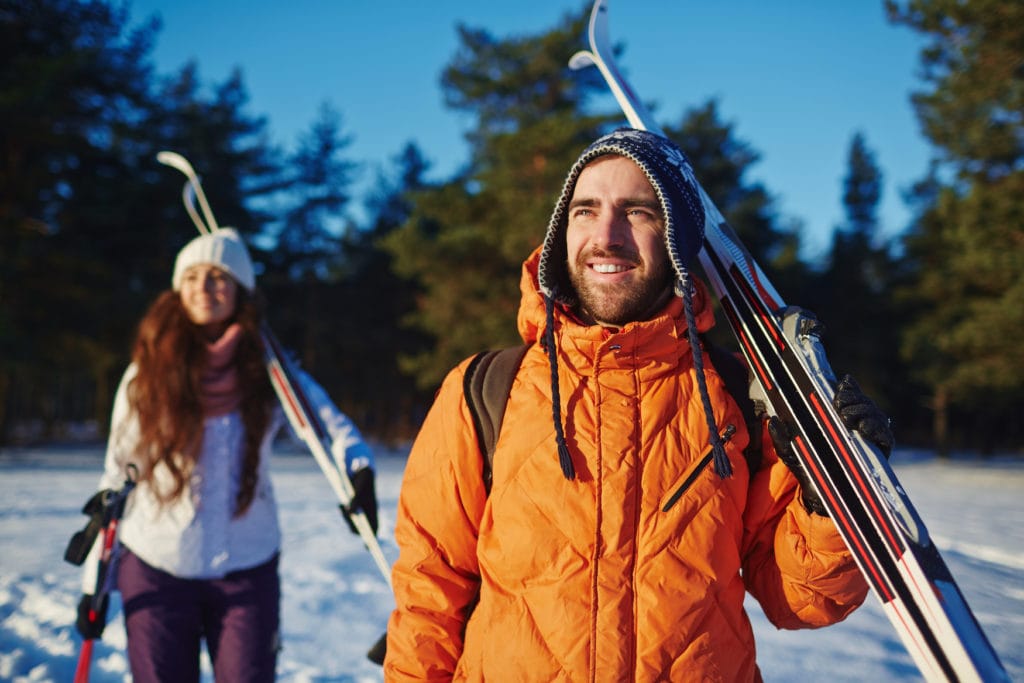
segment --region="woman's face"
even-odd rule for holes
[[[215,337],[226,327],[226,323],[234,314],[237,301],[238,284],[231,275],[215,266],[207,264],[198,264],[185,271],[180,288],[180,295],[183,306],[190,320],[195,324],[205,328]]]

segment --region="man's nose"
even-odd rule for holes
[[[630,228],[629,220],[621,213],[617,211],[605,213],[596,227],[593,237],[596,245],[603,248],[612,248],[621,247],[625,244]]]

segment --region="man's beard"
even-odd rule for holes
[[[581,253],[577,259],[576,267],[569,269],[570,280],[578,297],[580,311],[597,322],[621,327],[629,322],[650,318],[661,308],[672,285],[672,272],[667,260],[649,266],[641,275],[633,271],[638,276],[629,281],[613,285],[598,285],[588,280],[586,260],[593,255],[625,257],[635,266],[640,265],[640,259],[631,255],[625,255],[614,251],[600,253],[592,252],[585,254]]]

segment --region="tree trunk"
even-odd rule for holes
[[[949,442],[948,405],[949,401],[947,388],[940,386],[935,391],[933,406],[934,411],[933,420],[933,435],[937,451],[940,457],[945,458],[949,456]]]
[[[9,393],[10,379],[10,373],[0,369],[0,446],[7,444],[7,406]]]

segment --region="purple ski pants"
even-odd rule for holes
[[[118,587],[123,602],[129,662],[134,683],[199,683],[201,640],[205,639],[217,683],[253,683],[274,681],[279,642],[280,585],[277,556],[257,567],[231,573],[221,579],[207,580],[178,578],[148,565],[124,547],[118,573]]]

